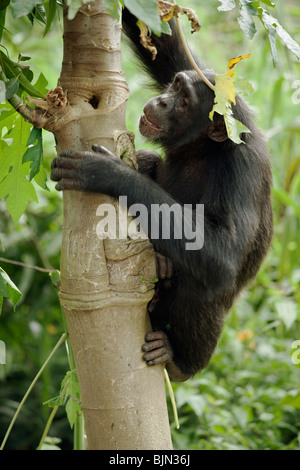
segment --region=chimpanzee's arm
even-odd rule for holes
[[[172,19],[169,23],[172,30],[172,35],[163,34],[159,37],[154,34],[151,35],[152,42],[157,49],[157,55],[155,60],[152,60],[152,54],[140,44],[140,31],[137,25],[137,18],[133,15],[125,8],[123,12],[122,21],[123,30],[131,41],[131,46],[150,76],[156,81],[159,90],[162,91],[168,84],[172,82],[176,73],[185,70],[191,70],[192,66],[184,50],[175,21]],[[199,62],[196,56],[195,61]]]
[[[136,158],[138,166],[138,171],[142,174],[149,177],[155,181],[157,176],[157,171],[159,167],[162,163],[162,159],[158,153],[149,149],[142,149],[136,152]]]
[[[133,170],[107,150],[102,147],[102,153],[85,153],[66,152],[53,161],[51,178],[58,182],[57,189],[74,189],[107,194],[114,197],[126,195],[128,199],[128,206],[136,203],[143,204],[147,209],[149,218],[145,222],[148,227],[142,227],[148,235],[156,251],[172,259],[173,265],[199,282],[203,289],[203,296],[207,297],[218,292],[223,292],[235,282],[237,272],[245,244],[250,243],[246,240],[236,239],[235,234],[236,226],[242,218],[241,214],[231,214],[229,221],[220,221],[217,225],[215,219],[212,226],[209,219],[205,218],[204,229],[205,243],[202,249],[194,250],[187,250],[187,244],[191,241],[182,232],[182,238],[176,238],[174,221],[170,218],[170,238],[163,238],[160,233],[158,238],[153,237],[151,214],[154,205],[164,204],[169,207],[176,203],[176,210],[182,212],[184,208],[155,182]],[[253,228],[249,231],[246,226],[241,236],[251,237],[255,223],[255,213],[250,222]],[[195,211],[193,211],[193,218],[186,221],[189,225],[187,229],[195,231]],[[213,294],[209,289],[214,289]],[[232,185],[236,184],[232,180]]]

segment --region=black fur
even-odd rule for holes
[[[244,143],[237,145],[224,136],[224,122],[220,116],[216,116],[213,124],[207,117],[213,106],[214,94],[193,70],[186,56],[173,23],[173,36],[152,37],[158,51],[156,60],[152,61],[151,54],[139,44],[139,31],[136,25],[136,19],[125,9],[123,19],[124,29],[150,76],[155,79],[157,86],[164,93],[146,103],[144,112],[147,119],[141,117],[140,128],[145,136],[161,144],[165,152],[165,160],[160,159],[157,153],[149,151],[141,151],[137,154],[140,173],[135,172],[121,161],[109,157],[109,153],[104,150],[97,157],[93,154],[64,155],[53,162],[52,178],[58,182],[58,189],[75,189],[105,193],[115,196],[127,195],[129,204],[140,203],[146,205],[150,215],[152,204],[174,203],[185,204],[204,204],[205,216],[203,249],[195,251],[186,250],[186,239],[174,239],[174,226],[171,231],[171,239],[151,239],[155,250],[172,260],[174,274],[169,284],[159,280],[155,298],[149,308],[153,328],[166,333],[173,351],[168,362],[175,364],[185,376],[195,373],[207,365],[215,348],[222,329],[225,316],[239,292],[255,276],[270,245],[272,234],[272,212],[270,199],[271,175],[269,156],[263,137],[252,121],[251,114],[245,103],[238,97],[234,113],[252,132],[241,136]],[[205,71],[208,77],[213,81],[213,73]],[[75,163],[70,170],[70,155]],[[149,214],[149,235],[151,232],[151,218]],[[215,138],[215,131],[220,131],[219,137]],[[181,380],[176,373],[173,378]]]

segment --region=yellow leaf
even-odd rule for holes
[[[217,75],[215,78],[216,82],[215,83],[215,92],[216,96],[218,96],[220,100],[221,101],[226,103],[227,101],[235,103],[235,89],[233,79],[234,78],[226,74],[221,74],[223,75]]]
[[[240,56],[235,58],[232,58],[228,63],[228,72],[233,69],[233,67],[243,59],[249,58],[251,54],[250,52],[249,54]]]

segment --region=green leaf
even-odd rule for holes
[[[52,284],[57,288],[59,284],[61,279],[60,272],[59,270],[55,270],[50,273],[49,274]]]
[[[287,299],[279,301],[275,305],[275,307],[277,311],[278,316],[284,324],[288,331],[291,327],[292,327],[298,316],[298,311],[296,303],[291,300]]]
[[[42,129],[38,129],[33,127],[31,131],[30,135],[28,139],[27,146],[31,146],[26,151],[23,156],[22,163],[28,162],[32,162],[30,168],[31,168],[30,175],[30,181],[39,173],[41,164],[42,162],[43,154],[42,131]]]
[[[296,340],[292,343],[291,347],[291,351],[290,353],[292,362],[296,367],[300,368],[300,340]]]
[[[296,391],[298,392],[292,392],[282,399],[281,402],[284,406],[285,405],[291,406],[298,409],[300,408],[300,392]]]
[[[68,19],[70,20],[74,19],[79,9],[82,5],[83,4],[88,2],[90,0],[65,0],[67,1],[68,9]]]
[[[246,3],[244,3],[241,7],[240,12],[240,16],[238,19],[238,23],[244,34],[247,38],[252,39],[256,32],[257,31],[254,23],[253,16],[258,14],[256,9],[254,8],[250,5]]]
[[[235,8],[236,4],[235,5],[235,0],[218,0],[222,5],[218,7],[218,11],[230,11]]]
[[[49,3],[47,13],[47,18],[46,27],[44,33],[44,37],[48,33],[50,29],[54,19],[56,15],[57,8],[57,4],[56,0],[50,0]]]
[[[260,3],[266,4],[266,5],[274,8],[276,5],[275,3],[270,0],[267,0],[263,1],[265,0],[260,0]]]
[[[271,50],[274,65],[276,66],[278,62],[277,54],[276,41],[276,33],[281,40],[288,49],[295,54],[298,59],[300,59],[300,47],[298,43],[291,38],[291,37],[280,24],[279,21],[262,8],[258,9],[260,19],[262,22],[266,30],[268,31]]]
[[[0,296],[7,298],[11,300],[15,308],[20,299],[22,294],[4,270],[0,267]]]
[[[102,4],[105,9],[105,11],[115,18],[118,19],[120,15],[120,5],[119,0],[102,0]]]
[[[20,70],[1,50],[0,53],[0,64],[7,78],[17,77],[20,83],[20,87],[25,91],[31,96],[36,97],[43,98],[43,96],[30,82],[26,76],[26,71],[22,72]]]
[[[66,398],[70,397],[66,403],[66,411],[68,419],[71,429],[72,429],[79,413],[82,413],[81,407],[80,405],[81,401],[79,384],[78,380],[77,371],[73,369],[72,371],[68,371],[65,377],[62,382],[62,390],[67,384],[67,388],[65,394]]]
[[[28,15],[33,9],[36,5],[40,5],[43,4],[43,0],[12,0],[12,8],[13,16],[16,18]]]
[[[146,24],[148,28],[152,31],[157,34],[161,34],[162,30],[161,21],[160,17],[158,13],[157,4],[157,0],[124,0],[125,5],[131,13],[132,13],[139,19]]]
[[[4,103],[6,100],[6,86],[5,82],[4,82],[0,80],[0,103]]]
[[[13,125],[14,121],[18,114],[14,108],[7,103],[5,104],[0,105],[0,120],[2,129],[6,127],[8,128],[6,129],[11,129]],[[1,166],[0,168],[0,176],[1,174]],[[0,155],[0,159],[1,161],[1,157]]]
[[[238,78],[234,80],[234,82],[236,94],[244,96],[248,96],[254,92],[254,89],[251,83],[245,78]]]
[[[15,224],[16,224],[24,211],[29,201],[33,201],[38,202],[36,192],[33,185],[28,179],[28,175],[30,171],[30,163],[22,164],[22,157],[25,150],[30,132],[32,126],[23,120],[20,116],[16,115],[14,122],[14,127],[3,137],[13,141],[4,150],[0,156],[0,173],[1,177],[0,184],[0,198],[6,198],[6,206],[12,217]]]
[[[42,73],[40,73],[39,77],[35,83],[34,86],[44,97],[47,94],[48,90],[47,85],[48,87],[48,81]]]
[[[2,8],[2,4],[1,3],[0,10],[0,41],[1,41],[4,28],[6,15],[6,9],[7,5]]]
[[[232,141],[238,144],[242,144],[243,142],[240,138],[241,133],[250,133],[250,130],[239,121],[234,118],[231,107],[228,106],[225,113],[224,118],[228,136]]]
[[[7,281],[5,277],[4,279],[3,273],[5,273],[1,267],[0,270],[0,296],[5,298],[9,298],[10,296],[10,294],[7,288]]]
[[[47,191],[51,191],[50,190],[47,185],[48,177],[45,168],[42,166],[41,165],[39,172],[34,177],[34,181],[43,189]]]
[[[168,22],[166,21],[161,21],[161,30],[163,34],[172,35],[172,31],[170,26]]]
[[[47,19],[44,6],[42,5],[36,5],[32,13],[37,20],[40,21],[46,25],[47,21]]]
[[[19,81],[16,77],[11,79],[6,83],[6,100],[8,100],[18,91],[19,87]]]
[[[62,406],[64,403],[64,397],[58,396],[55,397],[44,402],[43,401],[43,405],[47,405],[49,408],[53,408],[57,406]]]
[[[6,9],[10,2],[10,0],[1,0],[0,7],[0,11],[4,10],[5,9]]]
[[[18,57],[18,61],[27,61],[31,59],[31,58],[30,56],[26,56],[20,53],[19,53]]]

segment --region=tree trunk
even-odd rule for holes
[[[95,231],[100,218],[95,214],[100,204],[114,203],[118,214],[117,202],[105,196],[72,191],[64,191],[64,214],[61,262],[61,279],[60,300],[65,313],[80,383],[84,419],[89,449],[171,449],[171,443],[165,396],[163,367],[148,367],[142,359],[141,347],[145,335],[151,328],[145,307],[153,294],[153,284],[151,280],[156,277],[153,250],[148,240],[100,240]],[[64,12],[64,54],[60,84],[67,93],[68,103],[66,114],[54,124],[58,151],[67,149],[91,150],[92,144],[104,145],[119,156],[126,152],[128,162],[134,165],[134,150],[131,134],[127,132],[125,124],[125,111],[128,89],[121,70],[120,57],[121,24],[105,13],[101,7],[101,1],[95,0],[84,5],[72,21],[68,20],[66,8]]]

